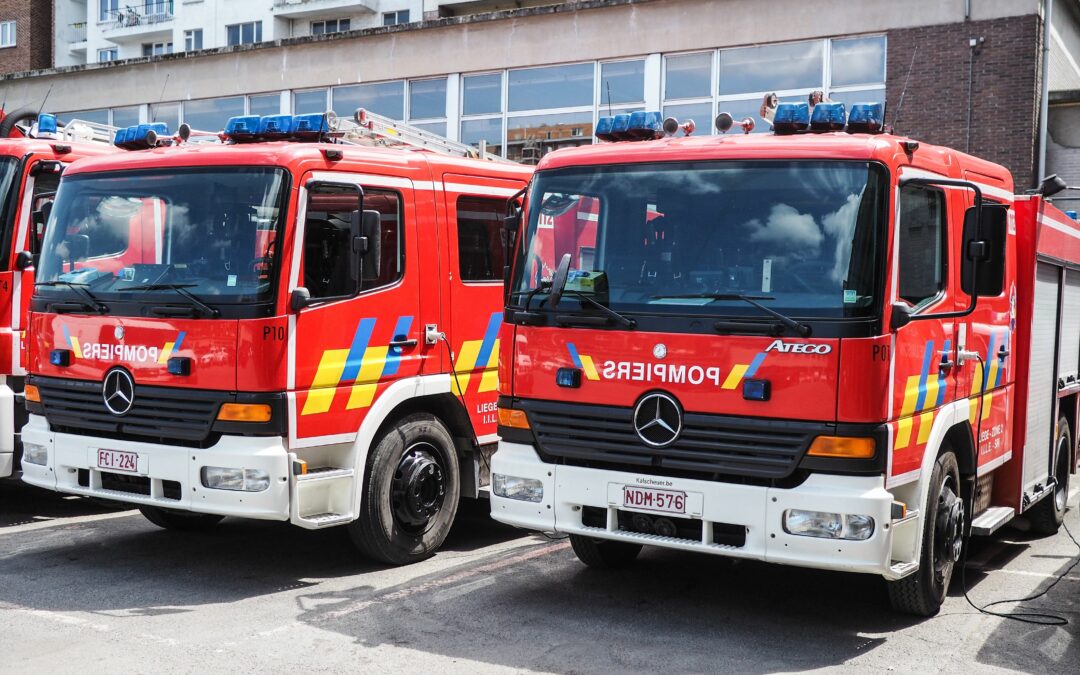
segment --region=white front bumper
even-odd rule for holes
[[[679,478],[673,478],[543,463],[531,445],[501,442],[492,460],[491,473],[541,480],[544,487],[542,503],[530,503],[491,495],[492,516],[498,521],[532,530],[586,535],[592,537],[816,568],[879,574],[892,579],[900,575],[890,564],[892,546],[891,511],[893,496],[885,490],[883,476],[845,476],[814,474],[796,488],[780,489]],[[637,485],[686,492],[701,514],[695,517],[703,522],[701,541],[619,530],[615,512],[621,508],[622,485]],[[787,534],[782,525],[783,514],[788,508],[872,516],[875,522],[874,534],[865,541],[826,539]],[[745,527],[745,542],[741,547],[713,543],[713,523]],[[583,507],[597,507],[606,511],[606,527],[592,527],[582,523]]]
[[[23,462],[23,480],[33,485],[57,491],[143,505],[257,519],[284,520],[289,519],[289,460],[283,437],[224,436],[212,447],[201,449],[56,433],[51,431],[44,417],[31,414],[23,432],[23,442],[44,445],[48,450],[47,464],[43,466]],[[97,449],[106,449],[138,453],[150,490],[150,495],[102,487],[102,473],[97,467]],[[205,488],[201,481],[201,469],[205,466],[258,469],[268,472],[271,478],[270,486],[260,493]],[[178,496],[172,489],[167,497],[165,480],[180,484]],[[80,470],[85,477],[80,486]]]

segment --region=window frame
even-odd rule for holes
[[[256,20],[254,21],[240,22],[232,24],[226,24],[226,46],[242,46],[262,43],[262,20]],[[244,41],[244,27],[251,27],[253,41],[249,42]],[[232,29],[236,30],[238,41],[232,43],[230,33]]]
[[[895,236],[896,279],[894,295],[897,301],[907,304],[916,313],[936,304],[946,297],[951,287],[951,272],[949,242],[949,192],[941,186],[901,183],[898,187],[897,194]],[[939,247],[939,279],[937,292],[925,297],[914,303],[901,295],[901,285],[905,267],[902,263],[901,254],[903,247],[901,236],[903,232],[902,218],[903,214],[903,194],[905,190],[914,190],[936,194],[940,197],[942,208],[940,220]]]
[[[454,203],[454,219],[457,254],[457,270],[458,278],[462,284],[469,285],[489,286],[493,284],[503,284],[503,268],[493,269],[491,278],[475,279],[466,278],[462,264],[462,255],[461,204],[463,200],[474,200],[482,202],[488,202],[492,205],[501,204],[501,210],[502,216],[497,216],[496,221],[498,231],[505,233],[505,229],[502,226],[502,219],[506,214],[509,200],[487,195],[480,195],[463,193],[458,195]],[[505,243],[503,241],[502,248],[503,266],[506,265]]]
[[[184,44],[185,50],[186,52],[203,50],[203,44],[204,36],[202,28],[197,28],[193,29],[184,30]],[[195,41],[199,42],[197,46],[195,46]]]
[[[0,48],[13,48],[17,47],[17,21],[13,19],[11,20],[0,21]]]

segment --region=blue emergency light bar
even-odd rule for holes
[[[38,115],[37,122],[37,133],[40,137],[45,134],[56,134],[58,130],[56,115],[52,114],[43,113]]]
[[[844,130],[846,119],[846,113],[844,104],[839,102],[823,102],[817,104],[813,109],[810,121],[810,129],[815,132],[840,131]]]
[[[131,126],[117,130],[114,136],[114,145],[124,149],[132,150],[156,147],[159,140],[170,136],[167,124],[163,123],[150,123]]]
[[[250,115],[248,116],[239,116],[230,118],[227,123],[224,130],[224,135],[229,139],[235,142],[248,142],[259,140],[258,135],[261,118],[256,115]]]
[[[1066,210],[1064,212],[1066,216],[1075,221],[1080,220],[1080,214],[1075,210]]]
[[[775,110],[773,122],[774,131],[778,134],[789,134],[804,131],[810,126],[810,109],[808,103],[801,102],[799,103],[780,103]]]
[[[864,103],[860,104],[853,104],[847,123],[847,131],[853,133],[881,133],[884,128],[884,121],[885,107],[883,103]]]
[[[663,117],[659,111],[640,111],[632,113],[626,113],[599,118],[595,130],[595,136],[600,140],[612,142],[619,141],[642,140],[653,140],[664,136],[663,123]]]
[[[260,138],[271,140],[282,140],[287,138],[291,135],[294,125],[294,118],[290,115],[269,115],[261,118],[258,127],[258,134]]]

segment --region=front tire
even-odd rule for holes
[[[953,451],[944,451],[935,462],[924,510],[922,545],[919,569],[912,575],[887,583],[890,602],[895,611],[925,617],[936,615],[944,600],[963,547],[966,517],[957,460]]]
[[[1029,510],[1028,518],[1034,532],[1044,535],[1055,535],[1063,522],[1066,511],[1069,491],[1070,466],[1072,443],[1069,426],[1066,418],[1062,417],[1057,422],[1058,433],[1054,445],[1055,452],[1054,469],[1055,488],[1053,494],[1045,497]]]
[[[218,524],[225,517],[220,515],[195,513],[161,508],[150,506],[140,506],[139,510],[146,519],[157,526],[165,529],[183,531],[204,531]]]
[[[584,536],[571,534],[569,538],[573,551],[581,562],[594,569],[614,569],[626,567],[634,562],[642,549],[642,545],[615,541],[599,540]]]
[[[363,554],[375,560],[394,565],[410,564],[430,557],[443,544],[456,515],[460,493],[459,464],[452,436],[440,419],[428,413],[415,413],[404,418],[381,435],[369,455],[365,475],[365,487],[358,519],[348,525],[349,536]]]

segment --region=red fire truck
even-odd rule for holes
[[[3,265],[0,269],[0,479],[18,472],[21,453],[20,431],[27,418],[22,398],[25,374],[22,349],[28,303],[33,289],[34,270],[26,268],[33,261],[31,256],[18,257],[20,252],[34,249],[43,232],[37,226],[43,206],[53,199],[63,168],[77,159],[116,152],[109,142],[108,127],[76,121],[60,126],[53,115],[39,115],[36,110],[20,109],[7,114],[0,110],[0,216],[0,248],[3,252]]]
[[[628,564],[645,545],[883,576],[896,609],[928,616],[939,608],[968,533],[988,534],[1022,513],[1040,532],[1053,533],[1061,523],[1076,456],[1080,345],[1080,226],[1046,200],[1065,185],[1048,179],[1037,194],[1015,195],[1012,177],[1003,167],[959,152],[884,133],[881,106],[829,104],[784,104],[776,112],[774,134],[665,138],[658,113],[600,120],[597,133],[617,141],[551,153],[538,164],[525,207],[501,337],[500,445],[492,463],[492,514],[499,521],[534,530],[567,533],[579,559],[595,568]],[[549,217],[574,211],[594,222],[585,230],[574,219]],[[716,126],[730,129],[730,116],[721,115]]]
[[[525,187],[532,169],[511,162],[477,159],[474,149],[359,111],[356,122],[335,119],[332,114],[233,118],[218,141],[202,142],[185,129],[168,145],[83,162],[65,173],[45,236],[32,304],[23,479],[48,489],[133,503],[158,526],[181,529],[207,528],[227,516],[282,520],[310,529],[346,525],[361,551],[386,563],[407,563],[431,555],[443,541],[456,513],[459,496],[475,497],[488,488],[488,459],[496,444],[497,357],[505,251],[503,222],[509,199]],[[159,144],[144,128],[118,131],[117,141],[129,148]]]

